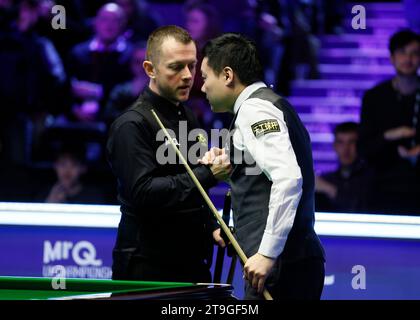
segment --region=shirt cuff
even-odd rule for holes
[[[280,237],[265,232],[262,239],[258,252],[260,254],[270,258],[276,259],[282,252],[284,248],[287,238],[288,237]]]
[[[217,185],[218,181],[214,176],[209,166],[205,165],[201,165],[193,169],[193,171],[199,181],[202,185],[204,189],[207,189]]]
[[[213,215],[211,220],[210,218],[210,220],[209,227],[211,232],[212,232],[220,228],[221,228],[221,227],[218,222],[216,218]],[[211,212],[210,214],[212,214]]]

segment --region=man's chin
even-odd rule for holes
[[[402,69],[398,70],[397,72],[400,76],[409,77],[413,77],[417,76],[417,70],[409,69],[411,70],[400,70]]]
[[[186,102],[189,98],[189,93],[187,94],[182,95],[178,95],[178,98],[177,96],[179,102]]]

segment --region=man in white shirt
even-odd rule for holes
[[[224,34],[208,43],[204,49],[204,58],[201,69],[204,82],[202,89],[206,94],[214,112],[231,112],[235,115],[231,127],[231,142],[223,149],[214,148],[202,159],[203,163],[211,163],[218,157],[230,157],[233,168],[229,180],[232,190],[232,201],[237,239],[248,258],[244,268],[246,299],[261,299],[264,285],[275,299],[320,299],[324,282],[324,251],[314,228],[314,178],[312,154],[309,136],[294,109],[286,100],[276,94],[261,81],[263,73],[254,44],[239,34]]]

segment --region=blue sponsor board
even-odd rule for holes
[[[39,276],[52,277],[57,275],[57,270],[65,270],[65,276],[69,278],[86,278],[107,279],[111,278],[112,254],[119,218],[118,207],[92,206],[75,206],[35,204],[14,204],[0,203],[0,276]],[[420,217],[332,214],[318,213],[316,227],[327,254],[325,285],[322,299],[420,299]],[[233,282],[236,297],[243,298],[243,284],[241,267],[238,261]],[[224,271],[222,279],[226,279],[231,259],[225,256]]]
[[[67,278],[88,278],[107,279],[111,278],[112,250],[113,243],[116,232],[116,228],[93,228],[45,226],[0,225],[0,252],[2,259],[0,266],[0,275],[53,277],[57,265],[65,267]]]

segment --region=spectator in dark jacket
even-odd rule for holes
[[[74,100],[72,111],[73,116],[80,121],[92,121],[97,120],[101,110],[110,92],[116,84],[124,82],[130,79],[130,71],[129,66],[132,47],[122,35],[125,27],[125,18],[124,11],[117,5],[113,3],[108,3],[99,10],[94,22],[95,30],[95,36],[89,41],[79,44],[72,50],[68,67],[69,75],[72,79],[72,89]]]

